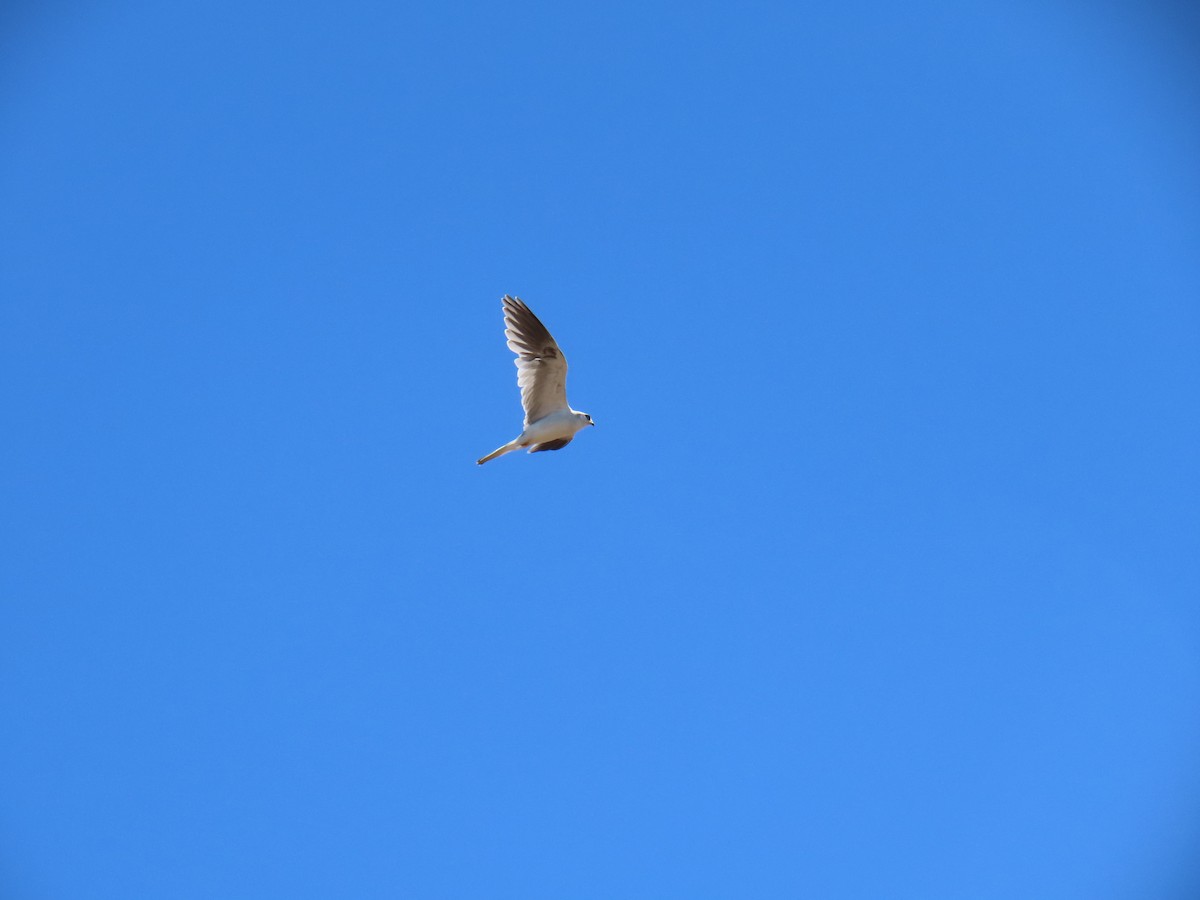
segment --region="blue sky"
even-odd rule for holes
[[[315,4],[101,2],[48,12],[21,5],[0,21],[0,716],[0,887],[5,898],[502,897],[1138,898],[1194,896],[1200,805],[1200,137],[1197,21],[1169,4]],[[518,433],[521,413],[498,300],[520,294],[555,334],[571,362],[570,399],[599,423],[559,453],[509,455],[479,470],[473,460]]]

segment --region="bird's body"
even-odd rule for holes
[[[560,449],[570,442],[579,430],[594,424],[588,414],[571,409],[566,400],[565,385],[567,366],[565,357],[552,337],[542,324],[519,298],[505,295],[502,300],[506,329],[507,346],[517,355],[518,381],[525,413],[524,429],[518,437],[477,461],[480,465],[516,449],[527,448],[530,453]]]
[[[552,413],[534,422],[528,424],[518,437],[477,461],[480,465],[513,450],[528,448],[528,453],[560,449],[570,442],[578,431],[594,423],[583,418],[583,414],[568,410]]]

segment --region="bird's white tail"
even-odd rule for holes
[[[514,450],[518,449],[518,442],[514,440],[498,448],[489,454],[477,460],[477,465],[482,465],[487,462]]]

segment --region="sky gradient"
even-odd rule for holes
[[[565,4],[96,3],[48,12],[17,5],[0,22],[0,318],[0,892],[5,898],[458,897],[1181,898],[1195,896],[1200,796],[1200,30],[1178,7],[1127,3]],[[569,400],[598,424],[559,452],[473,462],[520,431],[521,412],[498,301],[519,294],[552,331],[570,361]]]

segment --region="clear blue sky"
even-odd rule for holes
[[[8,7],[0,31],[0,896],[22,900],[73,898],[1194,898],[1200,803],[1200,27],[1168,3],[1033,3],[121,3]],[[519,431],[521,412],[498,306],[503,292],[521,295],[555,334],[571,362],[570,401],[599,422],[560,452],[473,462]]]

